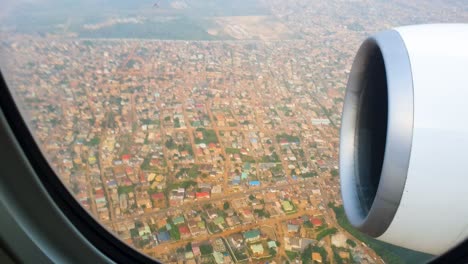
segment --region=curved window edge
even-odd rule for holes
[[[0,133],[2,146],[0,150],[0,156],[9,158],[0,164],[3,174],[0,178],[1,209],[9,214],[18,224],[17,230],[6,230],[6,225],[1,224],[4,230],[0,232],[0,238],[4,241],[12,236],[23,236],[30,239],[29,244],[6,249],[16,255],[20,249],[25,253],[24,247],[38,246],[44,255],[38,257],[39,251],[30,251],[33,256],[54,262],[58,259],[68,258],[67,253],[86,248],[87,252],[75,252],[75,255],[82,255],[87,258],[86,262],[99,263],[160,263],[139,252],[122,241],[101,225],[80,205],[66,188],[49,164],[37,144],[19,110],[3,76],[0,71]],[[47,227],[37,223],[35,219],[42,219],[42,223],[47,223]],[[36,193],[33,195],[23,195],[32,191]],[[22,195],[25,197],[20,201],[16,199]],[[2,216],[1,222],[5,223],[7,220]],[[65,237],[67,233],[75,237]],[[61,252],[65,247],[68,252]]]

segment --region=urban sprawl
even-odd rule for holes
[[[57,174],[83,207],[116,236],[137,249],[165,263],[311,262],[316,263],[383,263],[381,257],[341,226],[337,220],[337,212],[342,211],[338,172],[339,125],[345,87],[354,52],[366,34],[361,29],[364,18],[338,17],[320,17],[320,13],[300,6],[290,6],[282,1],[272,1],[272,12],[287,27],[303,35],[300,39],[274,40],[177,41],[166,40],[88,39],[52,36],[9,35],[1,45],[5,54],[10,54],[5,71],[8,83],[12,86],[34,134]],[[393,20],[387,19],[377,24],[375,30],[387,27]],[[324,23],[331,20],[327,28],[315,26],[318,20]],[[407,15],[403,21],[412,21]]]

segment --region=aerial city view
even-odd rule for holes
[[[51,1],[14,1],[1,14],[0,41],[1,69],[43,151],[63,183],[89,213],[117,237],[142,252],[164,263],[416,263],[430,256],[373,240],[352,228],[344,215],[340,194],[338,158],[340,120],[346,83],[353,57],[361,42],[370,34],[396,26],[432,22],[468,22],[468,8],[462,1],[327,1],[294,0],[242,1],[201,0],[129,1],[73,2]]]

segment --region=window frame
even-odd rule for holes
[[[0,69],[0,170],[1,174],[0,181],[0,214],[0,239],[6,251],[11,255],[16,257],[20,262],[49,263],[77,262],[82,263],[160,263],[123,242],[105,228],[82,207],[67,189],[53,170],[41,151],[21,114]]]

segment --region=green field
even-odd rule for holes
[[[183,17],[174,19],[157,21],[150,20],[140,24],[133,24],[129,23],[125,24],[115,24],[111,26],[105,27],[95,30],[80,29],[78,32],[80,38],[124,38],[147,39],[187,40],[215,40],[217,38],[207,33],[205,29],[200,24],[200,20]]]

